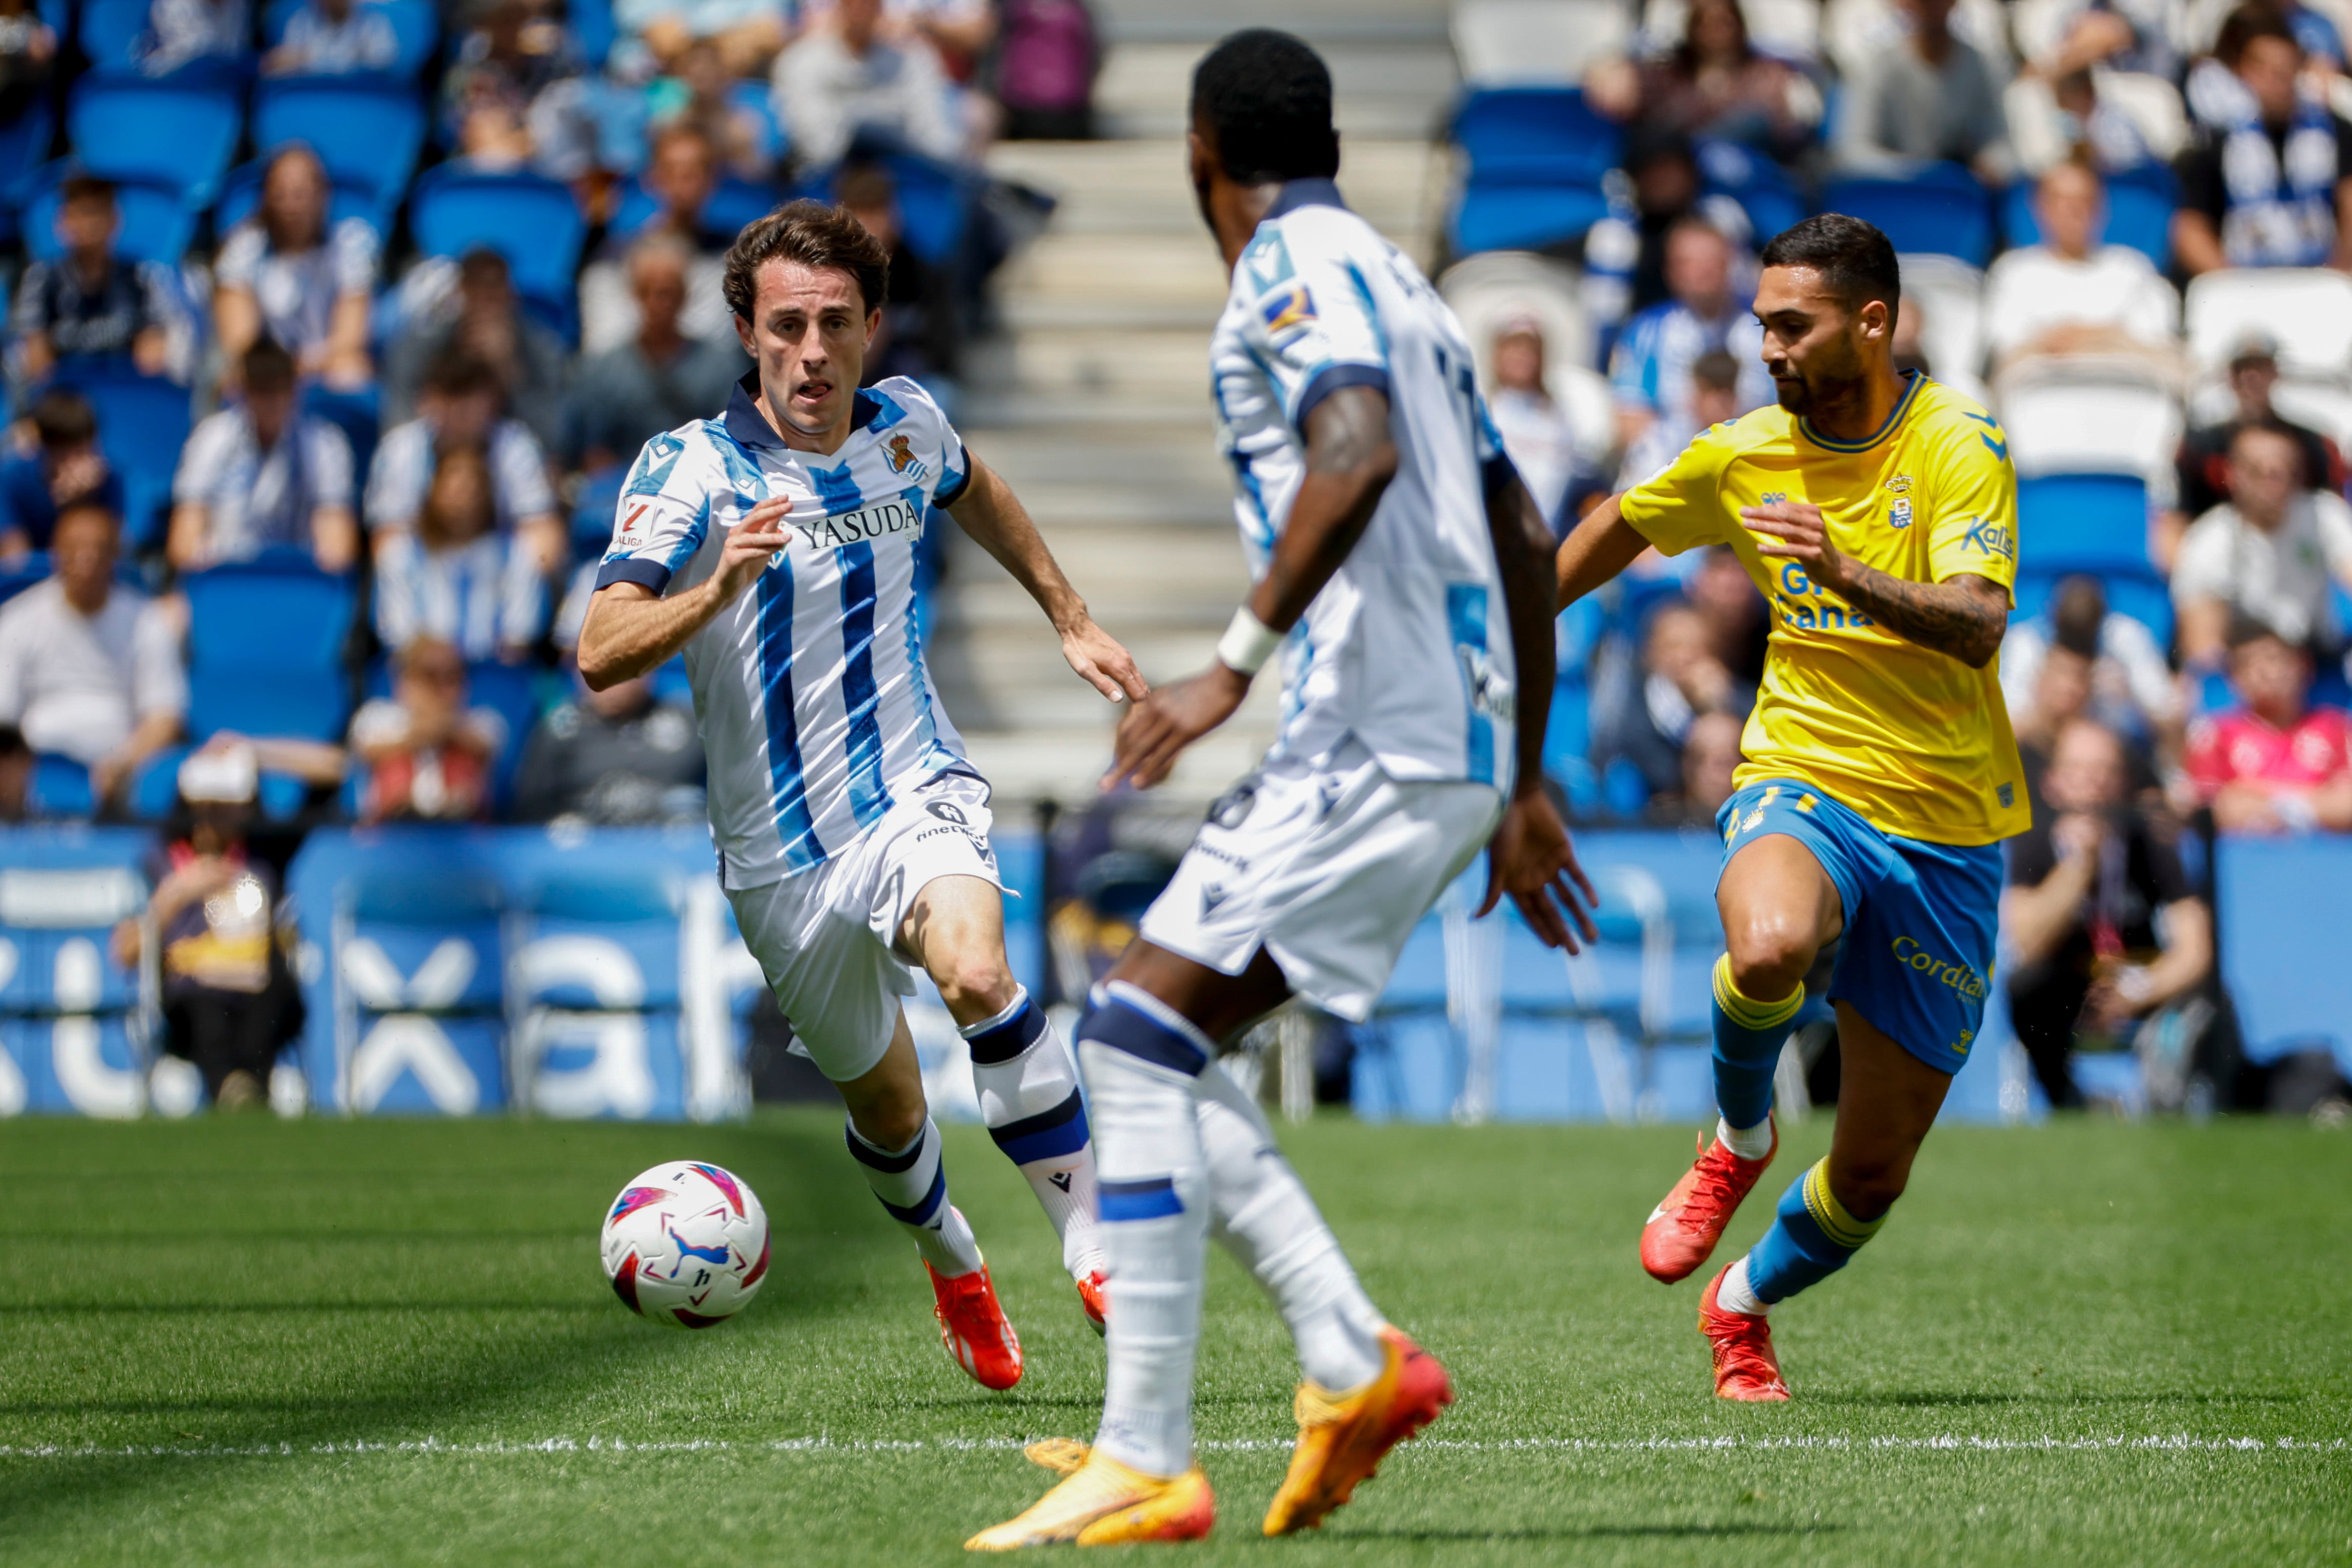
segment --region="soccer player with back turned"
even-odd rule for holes
[[[1210,1529],[1214,1503],[1192,1452],[1192,1389],[1209,1236],[1226,1245],[1274,1298],[1299,1352],[1298,1442],[1261,1528],[1269,1536],[1316,1526],[1451,1396],[1444,1370],[1376,1310],[1260,1116],[1214,1061],[1223,1042],[1296,994],[1353,1020],[1367,1017],[1415,922],[1492,838],[1488,907],[1507,891],[1547,941],[1570,944],[1576,872],[1565,833],[1540,789],[1539,756],[1552,664],[1550,540],[1485,413],[1463,328],[1415,266],[1341,201],[1328,71],[1303,42],[1254,29],[1221,41],[1195,73],[1187,158],[1201,207],[1233,277],[1212,342],[1213,389],[1254,586],[1205,672],[1155,690],[1121,722],[1111,781],[1160,782],[1184,747],[1230,717],[1278,648],[1285,722],[1261,766],[1219,800],[1080,1028],[1078,1050],[1099,1145],[1101,1230],[1110,1266],[1108,1387],[1097,1441],[1031,1450],[1066,1479],[1026,1512],[969,1541],[975,1550],[1198,1538]]]
[[[1769,1106],[1776,1061],[1818,955],[1835,955],[1827,990],[1838,1014],[1842,1077],[1831,1154],[1789,1186],[1765,1237],[1709,1283],[1699,1308],[1722,1398],[1788,1399],[1769,1337],[1768,1309],[1840,1268],[1882,1226],[1979,1028],[1992,975],[2001,841],[2029,826],[2024,784],[1996,671],[2016,568],[2015,481],[2004,432],[1980,406],[1914,371],[1897,375],[1890,353],[1901,288],[1893,246],[1866,222],[1823,214],[1780,234],[1766,248],[1755,307],[1779,403],[1705,431],[1664,471],[1596,508],[1558,552],[1560,607],[1601,586],[1651,545],[1666,553],[1728,542],[1771,604],[1773,621],[1763,687],[1744,733],[1737,791],[1717,817],[1726,847],[1717,896],[1728,951],[1715,971],[1717,1136],[1650,1217],[1640,1246],[1644,1268],[1669,1284],[1699,1268],[1778,1148]]]

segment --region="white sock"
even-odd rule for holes
[[[1022,1171],[1062,1242],[1065,1268],[1080,1279],[1106,1266],[1097,1220],[1096,1163],[1075,1059],[1023,987],[1011,1005],[996,1016],[960,1030],[971,1047],[974,1089],[984,1120],[999,1147]]]
[[[1107,1456],[1147,1474],[1172,1477],[1192,1466],[1191,1390],[1199,1331],[1210,1204],[1195,1100],[1195,1076],[1211,1053],[1208,1041],[1172,1011],[1122,984],[1087,1023],[1076,1049],[1092,1110],[1098,1158],[1101,1234],[1109,1266],[1105,1405],[1096,1443]]]
[[[1763,1315],[1769,1312],[1769,1305],[1757,1297],[1749,1284],[1748,1258],[1744,1256],[1728,1269],[1717,1291],[1717,1305],[1723,1310],[1750,1315]]]
[[[1735,1129],[1719,1115],[1716,1138],[1741,1160],[1753,1161],[1762,1159],[1771,1152],[1773,1136],[1771,1121],[1769,1113],[1764,1121],[1748,1129]]]
[[[845,1123],[846,1142],[877,1198],[912,1237],[922,1257],[940,1276],[952,1277],[971,1273],[983,1266],[983,1259],[968,1223],[949,1200],[938,1128],[927,1115],[919,1135],[904,1149],[887,1152],[866,1141],[852,1124]]]
[[[1219,1067],[1213,1064],[1199,1078],[1198,1116],[1213,1208],[1213,1234],[1267,1291],[1293,1334],[1304,1374],[1335,1394],[1354,1389],[1378,1376],[1384,1363],[1383,1320],[1363,1290],[1337,1240],[1278,1147],[1261,1110]]]

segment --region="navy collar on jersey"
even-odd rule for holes
[[[1262,222],[1281,217],[1301,207],[1312,205],[1332,206],[1346,210],[1346,205],[1334,180],[1318,177],[1306,177],[1290,180],[1283,184],[1274,202],[1264,216]]]
[[[748,447],[757,446],[792,452],[801,458],[823,458],[823,454],[802,452],[790,448],[755,404],[761,391],[756,369],[740,378],[724,416],[725,427],[737,441]],[[854,394],[850,426],[853,434],[868,426],[883,409],[880,397],[862,388]]]
[[[1814,429],[1807,419],[1800,416],[1798,425],[1808,440],[1825,450],[1848,454],[1864,452],[1884,441],[1901,423],[1918,389],[1928,378],[1916,369],[1902,372],[1906,388],[1881,426],[1868,437],[1858,441],[1847,441],[1826,437]]]

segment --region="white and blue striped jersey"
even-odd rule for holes
[[[1264,575],[1305,473],[1307,418],[1327,395],[1351,385],[1384,392],[1399,466],[1364,534],[1288,637],[1282,654],[1282,727],[1269,756],[1320,761],[1354,735],[1397,780],[1467,780],[1509,788],[1514,763],[1514,670],[1508,619],[1483,501],[1486,466],[1507,460],[1475,386],[1472,352],[1459,321],[1413,263],[1342,204],[1330,180],[1289,181],[1242,255],[1211,349],[1221,443],[1236,476],[1236,513],[1254,580]]]
[[[793,539],[756,582],[688,644],[685,655],[708,759],[708,805],[727,889],[755,888],[808,869],[844,851],[888,811],[896,794],[946,769],[969,769],[959,737],[937,701],[925,665],[915,612],[915,553],[929,508],[954,501],[970,481],[964,447],[936,404],[914,381],[894,377],[855,395],[852,435],[831,458],[788,448],[755,405],[756,375],[744,377],[723,416],[692,423],[647,441],[622,489],[613,544],[596,575],[599,587],[629,581],[665,594],[688,589],[713,574],[729,529],[760,501],[780,493],[793,500],[784,525]]]

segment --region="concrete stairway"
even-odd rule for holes
[[[1010,479],[1100,624],[1130,647],[1149,680],[1173,679],[1201,668],[1247,584],[1232,512],[1231,475],[1217,452],[1207,383],[1207,342],[1228,284],[1185,177],[1181,132],[1190,70],[1209,42],[1234,27],[1269,19],[1226,0],[1172,17],[1132,0],[1100,5],[1113,44],[1098,99],[1115,139],[1088,143],[1007,143],[991,157],[993,171],[1056,195],[1061,204],[1047,231],[1006,267],[997,287],[1005,332],[976,352],[961,420],[974,451]],[[1082,803],[1106,763],[1117,712],[1068,673],[1053,636],[1024,593],[959,535],[931,657],[943,700],[1006,801],[1048,797]],[[1442,6],[1428,0],[1310,0],[1271,20],[1315,41],[1333,64],[1344,142],[1341,184],[1351,204],[1413,255],[1425,258],[1441,190],[1442,163],[1428,136],[1454,85]],[[1235,721],[1190,752],[1169,789],[1204,801],[1248,767],[1271,738],[1276,694],[1264,681]]]

